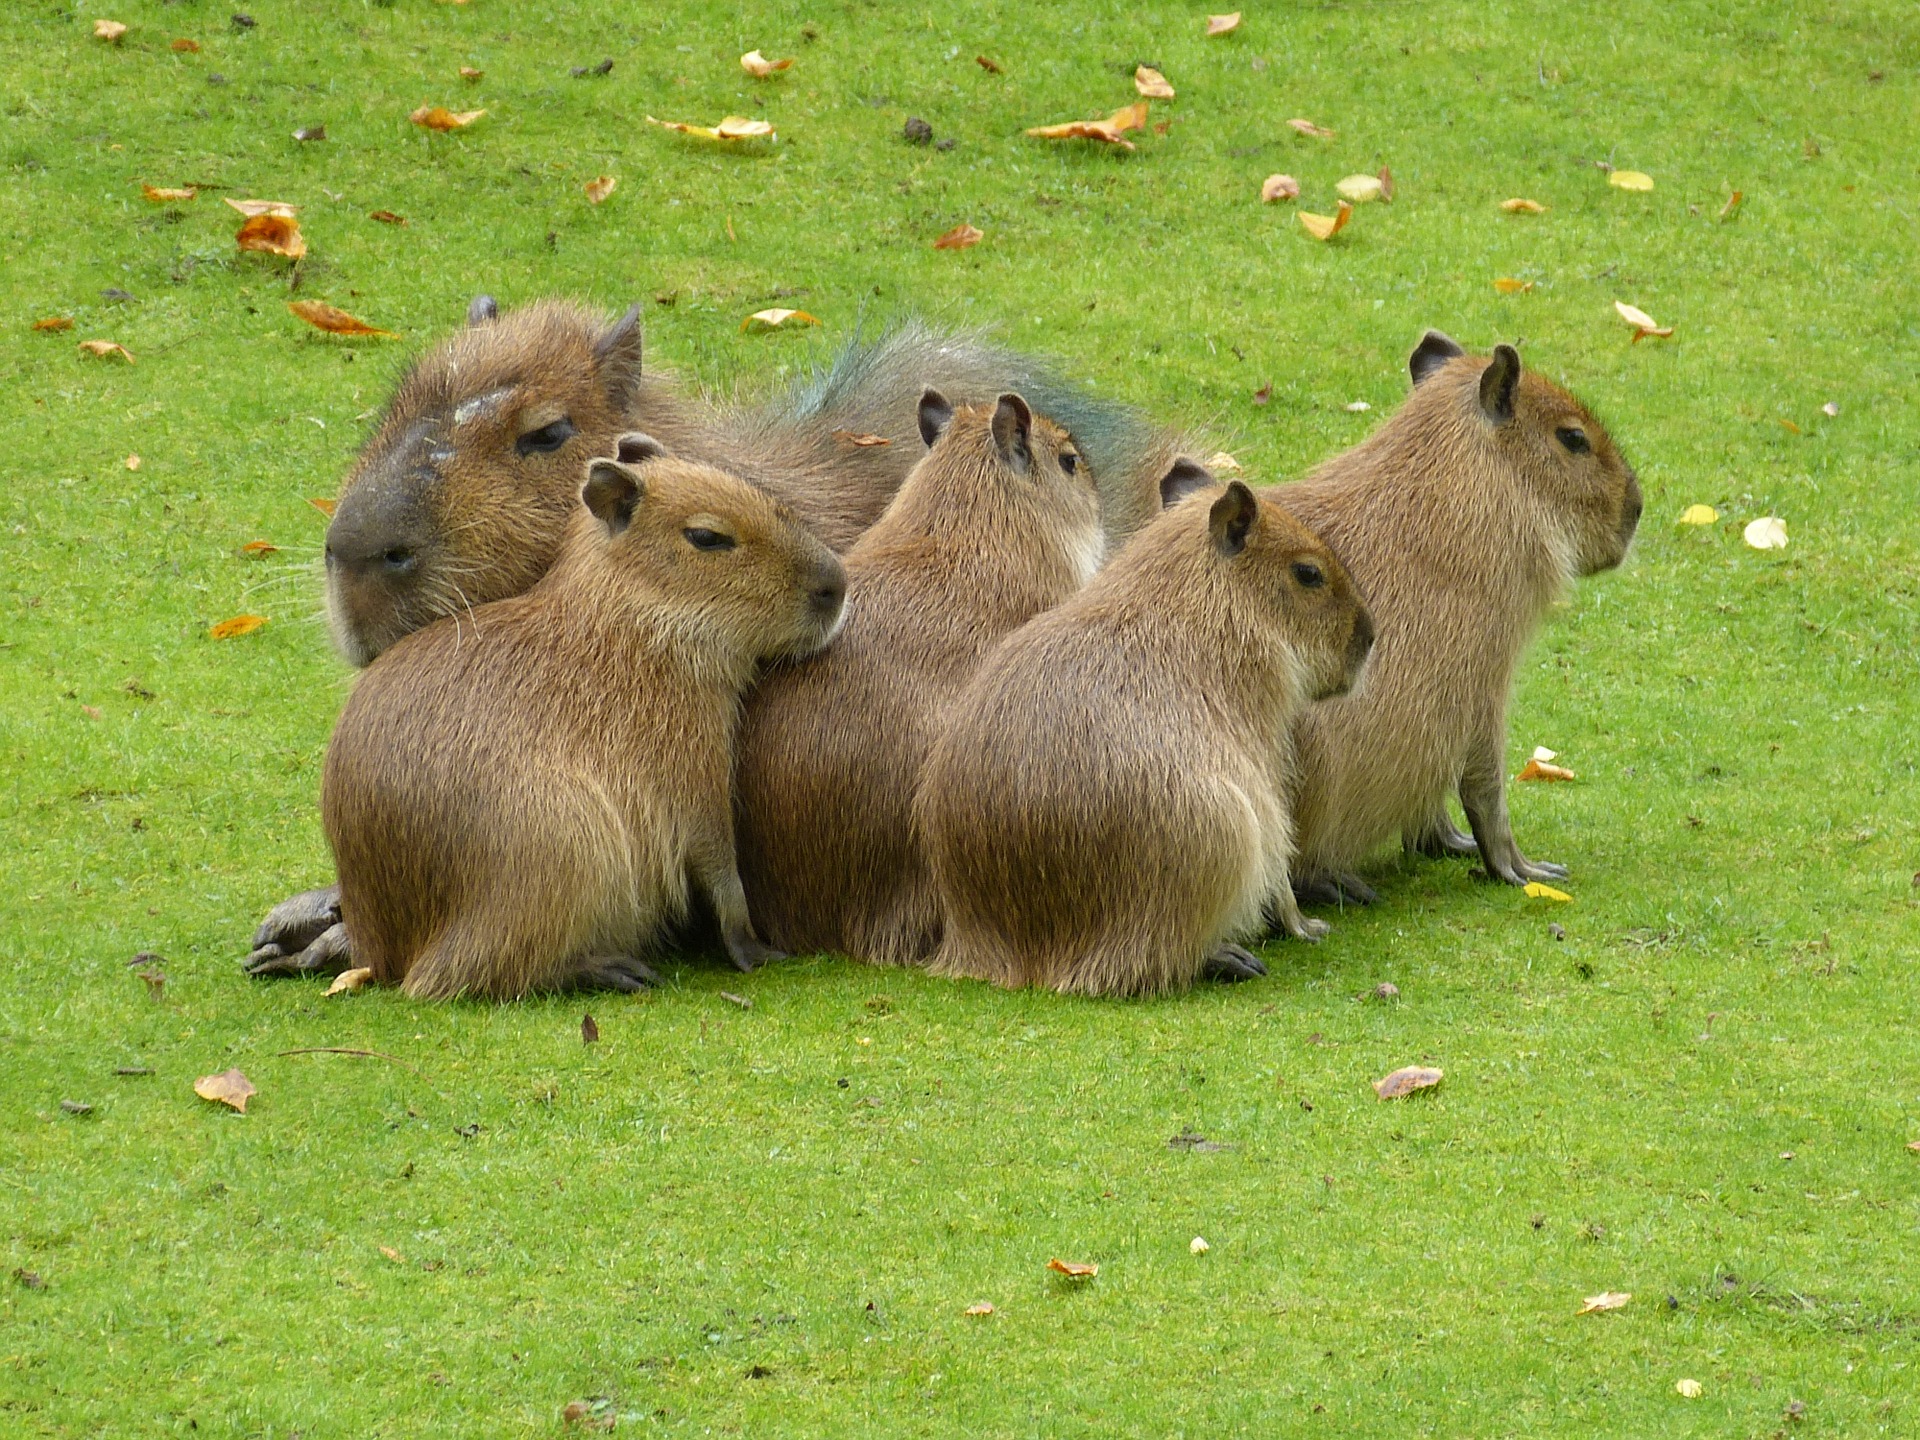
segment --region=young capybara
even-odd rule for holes
[[[1516,662],[1551,605],[1580,577],[1618,566],[1626,555],[1644,504],[1635,474],[1597,419],[1566,391],[1523,367],[1514,348],[1501,344],[1489,358],[1470,356],[1445,335],[1430,330],[1410,356],[1413,395],[1372,437],[1295,482],[1269,492],[1336,551],[1367,598],[1379,635],[1366,682],[1351,694],[1305,710],[1292,725],[1297,756],[1292,793],[1303,898],[1371,900],[1375,893],[1352,872],[1381,843],[1398,835],[1411,851],[1479,854],[1489,874],[1513,884],[1565,877],[1564,866],[1527,859],[1513,838],[1505,795],[1506,710]],[[1458,792],[1473,838],[1458,833],[1447,813],[1448,792]]]
[[[788,952],[831,950],[879,964],[923,960],[938,936],[938,913],[910,819],[914,786],[944,709],[997,640],[1087,583],[1102,561],[1103,541],[1093,477],[1071,434],[1009,392],[988,405],[952,407],[937,391],[926,392],[917,413],[929,450],[886,512],[847,555],[848,620],[834,648],[811,659],[770,669],[751,696],[740,739],[737,793],[741,873],[756,921],[769,942]]]
[[[418,998],[508,998],[569,987],[636,989],[657,979],[643,958],[663,926],[686,916],[696,887],[711,906],[731,958],[745,969],[771,953],[754,937],[734,859],[730,769],[741,694],[761,660],[810,654],[828,642],[840,620],[845,576],[836,556],[766,492],[719,470],[670,457],[648,436],[625,437],[620,460],[593,460],[582,493],[586,506],[559,561],[530,592],[444,619],[391,647],[358,682],[336,728],[324,767],[323,817],[340,875],[341,905],[357,963]]]
[[[1293,776],[1287,723],[1310,702],[1349,690],[1373,643],[1368,611],[1336,555],[1279,505],[1236,482],[1186,497],[1135,538],[1088,587],[1004,640],[954,706],[926,766],[915,809],[944,919],[944,937],[930,965],[934,973],[1090,995],[1146,995],[1184,989],[1201,975],[1244,979],[1265,969],[1234,940],[1260,933],[1270,914],[1299,938],[1319,938],[1327,926],[1299,915],[1289,878],[1294,839],[1287,798]]]

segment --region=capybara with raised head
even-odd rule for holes
[[[419,998],[508,998],[569,987],[639,988],[656,980],[644,958],[663,927],[686,916],[696,888],[711,906],[731,958],[747,969],[771,952],[754,936],[734,860],[730,775],[741,695],[760,661],[813,653],[830,640],[841,618],[845,574],[836,556],[767,492],[711,467],[672,458],[645,435],[621,440],[622,460],[593,460],[581,495],[586,505],[558,562],[531,591],[443,619],[393,645],[356,684],[325,759],[322,814],[341,878],[341,906],[357,963]]]
[[[788,951],[830,950],[878,963],[911,963],[926,957],[938,935],[938,914],[911,821],[912,791],[943,712],[995,641],[1084,585],[1102,562],[1103,541],[1093,476],[1072,435],[1011,392],[986,405],[953,407],[936,391],[925,393],[917,413],[929,450],[884,515],[847,554],[848,620],[836,646],[808,660],[770,668],[751,697],[741,735],[737,791],[741,873],[755,918],[769,942]]]
[[[1379,634],[1366,682],[1351,694],[1305,710],[1292,725],[1297,755],[1293,796],[1303,897],[1369,900],[1374,892],[1352,872],[1383,842],[1399,835],[1410,850],[1479,854],[1489,874],[1513,884],[1565,877],[1563,865],[1527,859],[1513,838],[1505,797],[1507,705],[1516,663],[1545,614],[1576,578],[1617,567],[1627,554],[1644,502],[1634,473],[1598,420],[1569,393],[1523,366],[1513,347],[1498,345],[1491,358],[1471,356],[1444,334],[1430,330],[1410,357],[1413,394],[1369,439],[1272,494],[1337,552],[1368,600]],[[1473,836],[1460,835],[1447,814],[1447,795],[1457,791]]]
[[[1188,496],[1136,537],[1089,586],[1003,641],[956,703],[926,765],[915,807],[945,924],[933,972],[1095,996],[1157,994],[1186,988],[1198,977],[1247,978],[1265,969],[1234,941],[1260,933],[1271,914],[1293,935],[1317,939],[1327,927],[1299,915],[1289,878],[1295,839],[1287,800],[1293,763],[1287,725],[1309,702],[1347,692],[1367,659],[1373,632],[1365,604],[1335,554],[1279,505],[1237,482]]]

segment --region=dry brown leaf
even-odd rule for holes
[[[933,243],[933,248],[955,250],[968,248],[980,242],[984,237],[984,232],[969,223],[962,223],[939,236]]]
[[[1055,139],[1093,139],[1118,146],[1131,152],[1137,147],[1123,137],[1126,131],[1145,128],[1150,102],[1143,100],[1119,110],[1104,120],[1077,121],[1054,125],[1029,128],[1025,133],[1032,138]]]
[[[1381,197],[1383,201],[1390,203],[1394,200],[1396,192],[1396,185],[1389,166],[1383,166],[1377,176],[1381,186]]]
[[[1401,1097],[1422,1089],[1438,1086],[1443,1077],[1443,1071],[1434,1067],[1410,1066],[1403,1067],[1372,1083],[1378,1097],[1383,1100]]]
[[[1522,280],[1511,277],[1498,277],[1492,283],[1497,292],[1501,294],[1509,294],[1524,293],[1533,289],[1535,282]]]
[[[240,547],[238,553],[251,558],[261,557],[277,552],[279,548],[270,542],[263,540],[256,540],[248,542]]]
[[[1337,132],[1321,126],[1310,120],[1303,118],[1292,118],[1287,123],[1290,127],[1302,135],[1307,137],[1329,139],[1334,138]]]
[[[98,721],[103,718],[103,711],[98,707],[82,704],[81,711],[91,720]]]
[[[981,1301],[968,1306],[962,1311],[963,1315],[971,1317],[980,1317],[989,1316],[995,1313],[995,1307],[989,1302]]]
[[[288,302],[289,311],[307,323],[328,333],[347,336],[375,335],[397,338],[393,332],[372,326],[345,311],[324,302],[312,300]]]
[[[858,447],[871,447],[890,446],[893,442],[889,437],[868,433],[857,433],[845,430],[834,432],[834,439]]]
[[[1920,1138],[1907,1143],[1907,1148],[1916,1154],[1920,1154]]]
[[[1347,225],[1354,207],[1348,202],[1342,199],[1334,216],[1323,216],[1304,211],[1298,212],[1298,218],[1303,228],[1316,239],[1324,242],[1330,240]]]
[[[1507,213],[1520,214],[1536,214],[1545,213],[1547,207],[1536,201],[1525,198],[1511,198],[1501,202],[1500,208]]]
[[[149,202],[162,203],[193,201],[197,195],[197,187],[190,186],[173,188],[159,187],[143,184],[142,191],[144,196]]]
[[[794,63],[793,58],[784,58],[774,61],[769,60],[757,49],[740,56],[740,63],[743,71],[756,78],[765,78],[772,74],[789,69]]]
[[[1638,192],[1649,192],[1653,190],[1654,183],[1651,177],[1643,172],[1628,170],[1613,170],[1608,173],[1608,184],[1620,189]]]
[[[1632,1298],[1631,1293],[1619,1292],[1603,1292],[1598,1295],[1587,1297],[1577,1314],[1599,1313],[1624,1308]]]
[[[84,352],[103,358],[117,354],[129,364],[135,364],[134,357],[121,344],[104,340],[94,339],[79,342],[78,348]]]
[[[1098,1264],[1073,1262],[1067,1262],[1052,1257],[1047,1264],[1048,1269],[1073,1279],[1085,1279],[1095,1277],[1098,1272]]]
[[[649,115],[645,117],[647,122],[666,129],[707,139],[732,142],[757,139],[778,139],[772,123],[736,116],[724,117],[715,127],[704,127],[683,122],[661,121]]]
[[[584,192],[591,203],[597,205],[605,201],[613,192],[619,182],[616,176],[602,175],[584,185]]]
[[[307,503],[328,517],[333,516],[337,507],[337,500],[330,498],[309,498]]]
[[[381,209],[369,213],[369,218],[382,223],[405,227],[408,223],[406,218],[389,210]]]
[[[296,220],[281,214],[261,214],[248,219],[235,234],[239,250],[275,254],[298,260],[308,252]]]
[[[236,199],[223,197],[223,202],[245,217],[251,218],[263,215],[272,215],[290,218],[295,217],[301,207],[284,202],[258,199]]]
[[[198,41],[183,37],[174,39],[170,46],[171,50],[178,53],[199,53],[202,48]]]
[[[227,1105],[244,1115],[250,1097],[257,1093],[255,1087],[237,1067],[224,1072],[199,1078],[194,1083],[195,1093],[204,1099]]]
[[[94,36],[109,43],[116,43],[128,32],[128,26],[123,23],[107,19],[97,19],[94,23],[93,32]]]
[[[599,1027],[591,1014],[584,1014],[581,1023],[581,1036],[583,1044],[592,1044],[597,1043],[600,1037]]]
[[[323,995],[329,997],[339,994],[348,994],[356,992],[365,986],[373,974],[372,967],[357,967],[342,971],[333,981]]]
[[[410,122],[418,126],[435,131],[446,132],[467,127],[488,113],[485,109],[457,112],[451,111],[445,107],[423,105],[409,115]]]
[[[1660,327],[1646,312],[1624,302],[1616,301],[1614,305],[1617,312],[1624,321],[1634,328],[1633,343],[1637,344],[1640,340],[1649,336],[1660,338],[1670,337],[1674,332],[1673,327]]]
[[[123,463],[127,471],[139,471],[143,459],[137,454],[128,454]]]
[[[769,329],[779,327],[790,322],[806,325],[820,325],[819,319],[805,311],[777,308],[773,308],[752,313],[743,321],[740,328],[743,333],[757,322]]]
[[[1210,37],[1231,33],[1239,26],[1242,16],[1240,11],[1226,14],[1208,15],[1204,34]]]
[[[1278,173],[1268,177],[1262,184],[1261,197],[1263,202],[1270,203],[1281,200],[1292,200],[1300,194],[1300,183],[1292,176],[1282,173]]]
[[[477,81],[483,77],[485,71],[471,66],[460,66],[458,73],[461,78],[470,82]]]
[[[1145,65],[1139,65],[1135,71],[1134,80],[1138,93],[1150,99],[1174,99],[1176,92],[1170,83],[1160,71]]]
[[[1743,192],[1734,189],[1717,217],[1722,222],[1732,219],[1738,212],[1743,199]]]
[[[989,74],[999,74],[1003,73],[1000,65],[989,57],[983,54],[976,56],[976,63]]]
[[[265,617],[251,614],[243,614],[215,624],[209,628],[209,635],[217,641],[249,634],[262,628],[267,622]]]
[[[159,1002],[164,998],[164,992],[167,979],[165,973],[157,969],[149,968],[136,972],[141,980],[146,984],[150,1001]],[[94,717],[98,719],[98,712],[94,711]]]
[[[72,317],[60,316],[53,316],[37,320],[32,325],[32,329],[37,332],[54,332],[71,330],[73,325]]]

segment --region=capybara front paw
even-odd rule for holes
[[[263,943],[247,956],[244,963],[247,975],[254,978],[279,978],[319,974],[337,974],[352,967],[351,944],[344,924],[337,922],[320,931],[306,946],[290,953],[274,942]]]
[[[609,990],[632,993],[661,986],[665,982],[657,972],[636,957],[626,955],[595,956],[582,965],[576,984],[581,990]]]

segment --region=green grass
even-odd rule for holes
[[[555,1435],[568,1401],[601,1396],[623,1432],[758,1435],[1901,1435],[1920,1427],[1920,1099],[1915,678],[1920,33],[1908,4],[1268,5],[1209,42],[1196,4],[648,5],[253,2],[245,33],[214,0],[124,0],[117,48],[89,37],[97,11],[34,0],[0,16],[0,607],[0,1432],[28,1436]],[[646,307],[651,353],[710,384],[759,386],[826,353],[865,313],[983,322],[1164,416],[1206,425],[1257,476],[1277,479],[1359,439],[1405,391],[1404,354],[1427,324],[1482,349],[1505,338],[1604,412],[1648,490],[1642,542],[1625,571],[1583,585],[1527,657],[1514,703],[1513,762],[1547,742],[1582,778],[1513,797],[1522,845],[1575,867],[1570,906],[1531,901],[1449,864],[1378,866],[1385,899],[1317,948],[1274,944],[1268,981],[1155,1004],[1084,1004],[803,958],[745,979],[694,958],[660,994],[484,1008],[244,981],[237,962],[259,913],[329,871],[314,804],[323,743],[348,681],[316,621],[319,514],[403,355],[454,323],[477,287],[512,302],[555,291]],[[343,344],[294,321],[285,262],[236,254],[224,194],[304,203],[299,296],[332,300],[406,339]],[[1115,109],[1144,60],[1180,88],[1135,156],[1024,140],[1021,128]],[[1291,171],[1321,212],[1339,176],[1386,163],[1401,191],[1323,247],[1256,195],[1265,174]],[[772,117],[769,154],[719,154],[643,122]],[[195,1099],[193,1078],[238,1064],[261,1089],[244,1119]],[[1366,1082],[1421,1060],[1448,1072],[1438,1092],[1383,1105]],[[742,337],[741,316],[783,302],[821,316],[821,332]],[[428,136],[405,119],[427,101],[490,111],[465,134]],[[1631,346],[1613,300],[1637,303],[1678,334]],[[1786,552],[1748,550],[1740,524],[1773,512],[1792,529]],[[751,47],[799,59],[779,81],[746,82],[735,57]],[[188,205],[148,205],[138,183],[224,185]],[[206,626],[244,610],[270,617],[257,635],[216,643]],[[124,966],[140,948],[166,956],[160,1002]],[[959,143],[947,154],[900,142],[910,112]],[[1653,173],[1652,195],[1612,190],[1594,160]],[[1102,1266],[1080,1289],[1047,1275],[1052,1255]],[[988,238],[960,255],[929,242],[963,220]],[[1623,1313],[1575,1317],[1582,1296],[1630,1290]],[[316,1044],[374,1049],[404,1062],[279,1052]],[[124,342],[137,365],[77,353],[92,337]],[[1165,1143],[1189,1127],[1231,1148],[1194,1154]],[[1672,523],[1694,501],[1725,512],[1699,532]],[[622,184],[597,208],[580,185],[605,172]],[[1284,128],[1297,115],[1339,132],[1311,142]]]

